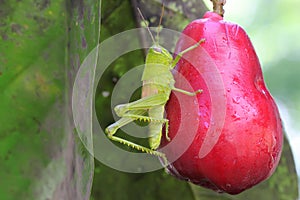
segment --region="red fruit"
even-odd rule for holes
[[[185,34],[197,41],[204,38],[205,42],[195,49],[186,53],[175,68],[179,72],[175,74],[176,87],[191,90],[203,89],[203,93],[199,94],[195,98],[176,92],[172,94],[166,108],[170,126],[169,130],[170,142],[163,138],[162,142],[163,150],[169,160],[174,161],[168,168],[171,174],[178,178],[188,180],[196,184],[221,192],[226,192],[230,194],[237,194],[251,187],[268,178],[274,171],[280,159],[283,138],[281,120],[276,106],[264,83],[260,64],[251,42],[244,30],[236,24],[224,21],[222,17],[212,12],[207,12],[203,19],[199,19],[192,22],[185,28],[177,44],[176,52],[181,52],[192,44],[182,35]],[[187,82],[191,85],[189,89]],[[186,82],[180,75],[184,77]]]

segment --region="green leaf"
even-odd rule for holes
[[[99,30],[98,25],[99,5],[98,1],[81,2],[77,1],[68,2],[67,7],[65,1],[34,0],[12,1],[0,1],[0,100],[0,119],[1,123],[0,130],[0,199],[10,200],[19,199],[89,199],[93,173],[93,159],[82,146],[73,130],[70,97],[72,86],[76,72],[74,60],[80,63],[91,49],[98,44]],[[81,33],[80,46],[78,45],[78,38],[74,39],[76,33]]]
[[[60,136],[64,131],[64,115],[57,116],[64,104],[63,99],[64,89],[64,67],[65,53],[61,45],[66,43],[63,25],[65,12],[62,1],[50,2],[25,1],[19,1],[1,2],[1,11],[0,44],[0,73],[0,97],[1,101],[0,108],[0,119],[1,123],[0,130],[0,159],[4,161],[0,165],[0,197],[7,200],[21,198],[30,200],[34,197],[47,198],[55,189],[53,183],[61,182],[62,176],[56,170],[65,168],[62,155],[58,148],[64,140]],[[50,174],[51,180],[46,179]],[[37,186],[43,184],[44,188]]]

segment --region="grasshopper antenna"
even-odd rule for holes
[[[162,23],[162,19],[164,14],[164,2],[162,2],[162,8],[160,18],[159,23],[157,27],[157,37],[156,35],[157,39],[157,40],[159,44],[159,31],[160,33],[159,29]]]
[[[154,44],[156,44],[157,43],[154,38],[153,34],[152,34],[148,25],[146,22],[146,21],[140,9],[138,8],[137,7],[138,12],[145,24],[147,29]]]

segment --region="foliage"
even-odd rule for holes
[[[0,199],[10,200],[15,199],[82,199],[89,196],[93,171],[93,159],[82,152],[80,147],[81,143],[76,142],[69,113],[69,98],[72,81],[76,73],[72,56],[76,57],[79,66],[81,62],[87,54],[97,43],[94,39],[98,34],[98,27],[86,20],[86,14],[80,18],[77,10],[85,6],[79,2],[71,2],[66,8],[66,2],[61,0],[57,1],[48,1],[26,0],[22,1],[12,0],[0,2],[0,97],[1,101],[0,108],[0,119],[1,123],[0,132]],[[71,53],[67,47],[72,47],[77,43],[72,37],[73,30],[78,30],[78,23],[85,24],[87,32],[85,42],[89,48],[73,48]],[[95,7],[89,6],[96,20],[98,17],[98,2],[89,2]],[[69,55],[72,66],[68,64]],[[80,54],[73,55],[79,50]],[[94,33],[91,29],[95,29]]]

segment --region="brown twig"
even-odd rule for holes
[[[213,3],[213,12],[217,13],[218,14],[223,17],[224,16],[224,12],[225,12],[223,8],[224,4],[225,6],[226,0],[211,0]]]

